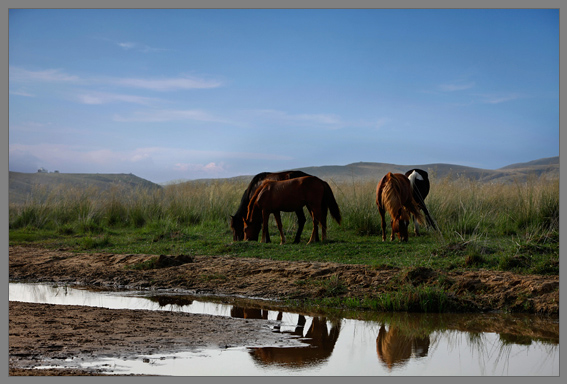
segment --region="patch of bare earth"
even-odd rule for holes
[[[380,269],[366,266],[330,263],[266,260],[225,256],[183,256],[171,257],[155,255],[115,254],[104,253],[78,254],[66,251],[24,247],[9,247],[9,279],[18,281],[51,282],[91,286],[136,289],[174,289],[196,293],[232,295],[271,299],[296,299],[322,297],[328,294],[324,283],[332,278],[341,282],[343,288],[338,295],[345,297],[365,298],[396,290],[400,283],[410,283],[416,285],[442,286],[458,307],[474,311],[508,310],[552,314],[559,314],[559,276],[521,275],[508,272],[480,271],[458,272],[443,272],[422,268],[405,271],[395,268]],[[212,316],[177,313],[160,313],[149,311],[119,310],[10,302],[9,313],[10,375],[19,375],[35,373],[22,368],[33,366],[46,359],[71,357],[78,358],[92,358],[108,354],[119,356],[206,346],[249,345],[269,345],[281,341],[281,334],[272,334],[267,323]],[[156,269],[136,270],[130,267],[157,259]],[[46,375],[62,373],[58,369],[40,373]]]

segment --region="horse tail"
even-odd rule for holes
[[[411,196],[410,199],[409,203],[407,207],[411,214],[413,214],[415,218],[420,225],[424,225],[425,221],[425,219],[419,203]]]
[[[335,199],[333,192],[328,183],[324,182],[324,189],[323,202],[328,208],[332,216],[339,225],[341,224],[341,215],[339,207]]]

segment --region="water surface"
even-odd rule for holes
[[[279,323],[272,331],[291,334],[304,340],[305,347],[223,348],[203,349],[196,351],[143,356],[133,359],[108,359],[80,364],[84,367],[109,368],[112,373],[187,376],[286,376],[290,375],[323,376],[559,376],[559,319],[527,315],[493,314],[419,314],[397,313],[352,313],[329,316],[317,314],[283,312],[272,308],[268,302],[231,300],[230,305],[208,297],[151,292],[94,292],[89,290],[43,284],[10,283],[9,296],[10,301],[90,306],[117,309],[139,309],[184,312],[262,320],[275,320]],[[70,361],[64,364],[76,364]]]

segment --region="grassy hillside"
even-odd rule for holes
[[[54,173],[29,173],[9,172],[9,197],[10,203],[24,203],[33,192],[39,192],[44,191],[47,195],[50,191],[65,189],[84,189],[91,188],[105,191],[114,188],[121,190],[146,189],[150,190],[161,189],[159,185],[131,174],[76,174]]]

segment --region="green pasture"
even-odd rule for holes
[[[328,242],[306,245],[312,229],[310,219],[304,227],[301,244],[292,244],[296,228],[295,214],[283,213],[283,223],[289,243],[281,245],[279,234],[273,221],[270,232],[272,243],[233,242],[228,220],[237,208],[246,183],[219,181],[171,185],[156,191],[117,189],[102,192],[96,189],[62,188],[48,192],[37,187],[23,204],[11,204],[9,209],[10,245],[33,244],[51,248],[62,248],[78,251],[186,255],[224,255],[285,260],[325,261],[386,267],[426,267],[444,270],[486,269],[514,271],[520,273],[559,274],[559,182],[533,178],[526,183],[491,184],[465,180],[433,180],[430,194],[425,201],[440,230],[423,228],[419,237],[414,236],[412,224],[409,243],[382,241],[379,214],[374,202],[376,182],[330,183],[342,213],[342,222],[340,226],[328,216]]]

